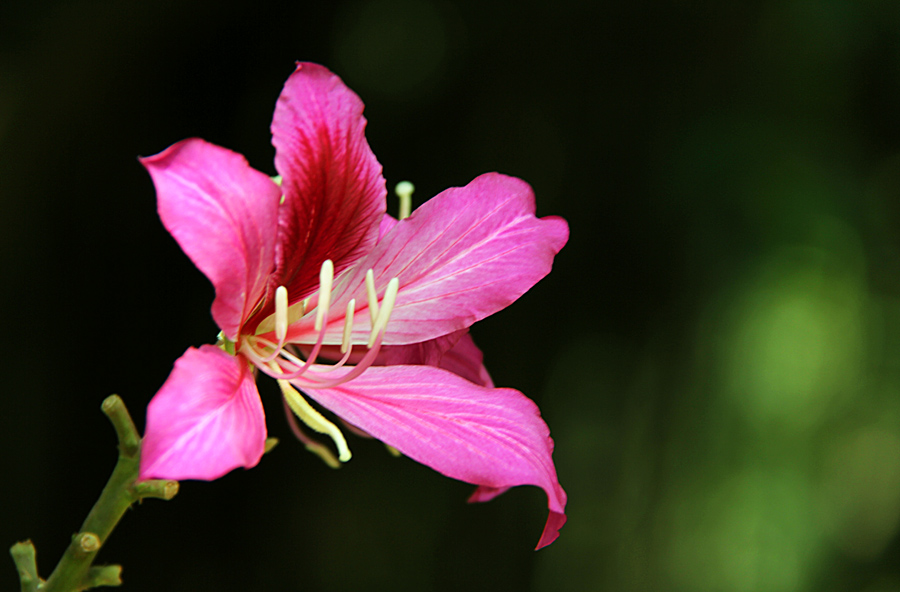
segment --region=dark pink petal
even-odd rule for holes
[[[213,480],[238,467],[251,468],[258,463],[263,453],[266,436],[265,417],[252,372],[243,356],[235,357],[214,346],[204,345],[199,349],[191,348],[177,361],[170,376],[148,406],[146,427],[142,450],[140,478],[185,479]]]
[[[194,263],[214,285],[217,294],[211,309],[214,319],[229,339],[235,340],[241,325],[264,294],[269,276],[274,267],[278,204],[281,192],[268,176],[251,168],[241,155],[198,139],[188,139],[174,145],[157,155],[140,159],[151,175],[156,188],[159,214],[164,225]]]
[[[363,103],[338,77],[325,68],[315,64],[301,63],[287,81],[277,103],[272,124],[273,144],[276,150],[275,165],[283,180],[285,199],[279,215],[277,266],[274,283],[287,286],[291,302],[301,299],[317,287],[320,267],[324,259],[332,259],[337,274],[366,253],[376,242],[380,223],[385,210],[386,189],[381,167],[368,145],[364,133],[366,121],[363,115]]]
[[[440,366],[443,356],[453,348],[465,332],[461,331],[423,342],[414,344],[394,346],[382,346],[374,365],[425,365]]]
[[[494,387],[494,384],[483,362],[483,353],[475,344],[469,332],[465,331],[461,334],[459,339],[451,349],[443,354],[439,363],[439,367],[452,372],[463,378],[481,386]]]
[[[399,222],[374,248],[372,252],[337,281],[332,308],[335,314],[329,327],[326,343],[340,343],[344,303],[356,297],[357,307],[353,336],[356,343],[366,342],[369,325],[364,279],[366,270],[372,268],[380,297],[391,278],[399,277],[399,291],[384,339],[384,345],[398,345],[422,342],[463,329],[511,304],[550,271],[554,257],[568,239],[568,225],[559,217],[535,218],[534,194],[528,184],[516,178],[492,173],[480,176],[464,187],[448,189],[419,207],[410,217]],[[291,328],[288,339],[301,340],[311,335],[312,317]]]
[[[493,489],[529,484],[541,487],[547,493],[550,517],[539,543],[539,548],[554,541],[565,518],[566,495],[559,483],[551,456],[553,446],[549,431],[534,403],[516,390],[486,388],[471,383],[450,372],[429,366],[387,366],[370,368],[360,376],[336,388],[304,390],[309,396],[347,421],[410,457],[450,477]]]

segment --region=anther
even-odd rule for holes
[[[378,334],[385,329],[394,306],[399,286],[399,281],[396,277],[391,279],[386,289],[384,297],[382,301],[381,308],[376,319],[373,324],[368,346],[369,348],[373,347]]]
[[[347,304],[341,347],[341,353],[343,354],[347,352],[350,346],[350,341],[352,333],[354,312],[355,312],[355,299],[351,299]]]
[[[409,217],[411,213],[411,197],[414,191],[414,185],[408,181],[402,181],[395,186],[395,192],[399,199],[399,206],[398,219],[402,220]]]
[[[320,285],[314,330],[319,332],[322,328],[324,318],[328,311],[330,304],[331,293],[333,281],[334,268],[331,260],[325,260],[322,265],[320,272]]]
[[[370,321],[373,327],[378,314],[379,308],[377,294],[374,283],[373,269],[370,269],[366,272],[365,281],[369,310]]]
[[[276,337],[280,344],[284,342],[288,327],[288,293],[285,286],[280,286],[276,289],[275,296],[275,324],[274,328]]]

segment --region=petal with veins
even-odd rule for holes
[[[528,184],[516,178],[490,173],[478,177],[465,187],[448,189],[422,205],[408,218],[401,221],[380,240],[371,253],[335,282],[334,305],[340,308],[352,297],[363,302],[365,271],[373,268],[376,288],[380,298],[391,277],[399,278],[399,292],[384,338],[385,346],[418,343],[463,329],[511,304],[550,271],[554,257],[568,239],[568,225],[559,217],[536,218],[533,192]],[[369,312],[368,307],[356,312],[355,342],[363,341]],[[301,340],[313,332],[302,320],[289,333],[288,341]],[[326,343],[340,343],[342,326],[338,317],[329,326]]]
[[[214,346],[204,345],[199,349],[191,348],[179,359],[166,382],[148,406],[145,435],[143,439],[140,478],[187,479],[213,480],[238,467],[251,468],[259,462],[264,450],[266,434],[264,413],[251,369],[243,358],[230,355]]]
[[[385,211],[386,188],[381,169],[364,136],[363,102],[338,77],[322,66],[301,62],[286,83],[277,103],[271,128],[276,151],[275,166],[282,178],[285,200],[279,215],[277,267],[273,282],[287,287],[293,301],[305,298],[318,284],[317,275],[323,260],[332,259],[337,274],[363,255],[376,243],[380,223]]]
[[[373,366],[354,380],[334,388],[304,390],[309,396],[347,421],[415,460],[433,468],[445,475],[495,490],[518,485],[537,485],[547,493],[550,516],[537,548],[545,546],[555,539],[565,519],[566,494],[559,484],[551,457],[553,445],[547,427],[533,402],[514,389],[480,387],[449,372],[429,366]]]
[[[438,365],[439,367],[452,372],[480,386],[493,387],[494,384],[483,362],[483,354],[474,342],[469,332],[465,331],[453,347],[448,351],[444,353]]]
[[[157,191],[158,209],[163,224],[194,263],[214,285],[217,294],[211,309],[214,319],[229,339],[236,340],[241,323],[248,317],[263,294],[275,262],[275,230],[281,190],[270,178],[249,166],[243,156],[199,139],[188,139],[173,145],[161,153],[140,160],[151,175]]]

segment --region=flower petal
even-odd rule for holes
[[[465,330],[453,347],[442,355],[438,366],[478,385],[493,388],[494,384],[483,362],[483,353],[476,345],[469,332]]]
[[[241,155],[198,139],[188,139],[173,145],[157,155],[140,159],[151,175],[156,188],[159,214],[164,225],[194,263],[214,285],[217,294],[211,309],[214,319],[229,339],[235,340],[242,322],[247,318],[263,294],[275,261],[275,232],[277,225],[277,211],[281,190],[266,175],[251,168]]]
[[[353,335],[354,343],[365,343],[370,322],[364,283],[366,269],[372,268],[379,297],[392,277],[399,278],[399,290],[383,342],[387,346],[417,343],[467,328],[473,323],[506,307],[522,295],[550,271],[554,257],[568,240],[568,226],[563,219],[556,217],[535,218],[534,193],[525,181],[492,172],[478,177],[465,187],[448,189],[424,204],[384,236],[368,256],[337,280],[331,309],[337,314],[330,320],[326,343],[340,343],[343,318],[339,313],[350,298],[356,298],[357,307]],[[311,317],[302,320],[290,329],[288,340],[302,341],[313,335]]]
[[[213,480],[238,467],[251,468],[258,463],[263,453],[266,434],[264,413],[251,369],[243,358],[230,355],[214,346],[204,345],[199,349],[189,348],[176,363],[172,373],[148,406],[146,432],[143,439],[140,478],[187,479]]]
[[[292,302],[302,299],[317,287],[319,270],[323,260],[332,259],[337,274],[366,253],[376,242],[380,223],[385,210],[386,185],[381,173],[382,169],[368,145],[364,133],[366,121],[363,115],[364,104],[338,77],[322,66],[301,62],[287,81],[277,103],[272,124],[273,144],[276,150],[275,167],[282,177],[285,200],[280,212],[276,283],[287,287]]]
[[[529,484],[543,488],[547,495],[550,516],[538,548],[554,541],[565,518],[566,495],[559,483],[551,456],[553,446],[549,431],[534,403],[516,390],[486,388],[471,383],[450,372],[429,366],[387,366],[370,368],[360,376],[340,386],[329,389],[305,389],[309,396],[347,421],[412,458],[450,477],[494,489]]]

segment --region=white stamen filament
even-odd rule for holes
[[[323,322],[330,306],[331,293],[333,282],[334,267],[331,260],[325,260],[322,265],[320,272],[320,286],[314,330],[317,331],[322,331]]]
[[[395,192],[399,199],[399,206],[398,219],[402,220],[409,217],[411,214],[411,197],[415,189],[413,184],[408,181],[402,181],[395,186]]]
[[[336,469],[340,468],[341,464],[328,447],[307,436],[302,430],[298,424],[296,418],[285,397],[283,401],[288,422],[289,425],[296,438],[302,442],[307,450],[317,455],[330,467]]]
[[[341,462],[348,462],[352,456],[348,446],[340,429],[325,418],[307,402],[297,390],[287,381],[279,379],[278,383],[289,407],[307,426],[319,433],[326,434],[332,438],[338,450],[338,457]]]
[[[341,354],[347,353],[348,349],[350,346],[350,341],[352,333],[353,321],[355,309],[355,299],[351,299],[347,305],[341,345]]]
[[[385,329],[394,306],[399,286],[399,280],[395,277],[388,283],[378,316],[373,323],[369,341],[368,347],[372,348],[376,340],[377,335]]]
[[[365,283],[368,301],[370,321],[374,327],[375,320],[378,315],[379,308],[377,294],[375,287],[374,280],[373,269],[368,269],[365,278]]]
[[[280,286],[276,289],[275,296],[275,324],[274,328],[276,337],[281,345],[283,344],[288,328],[288,293],[285,286]]]

